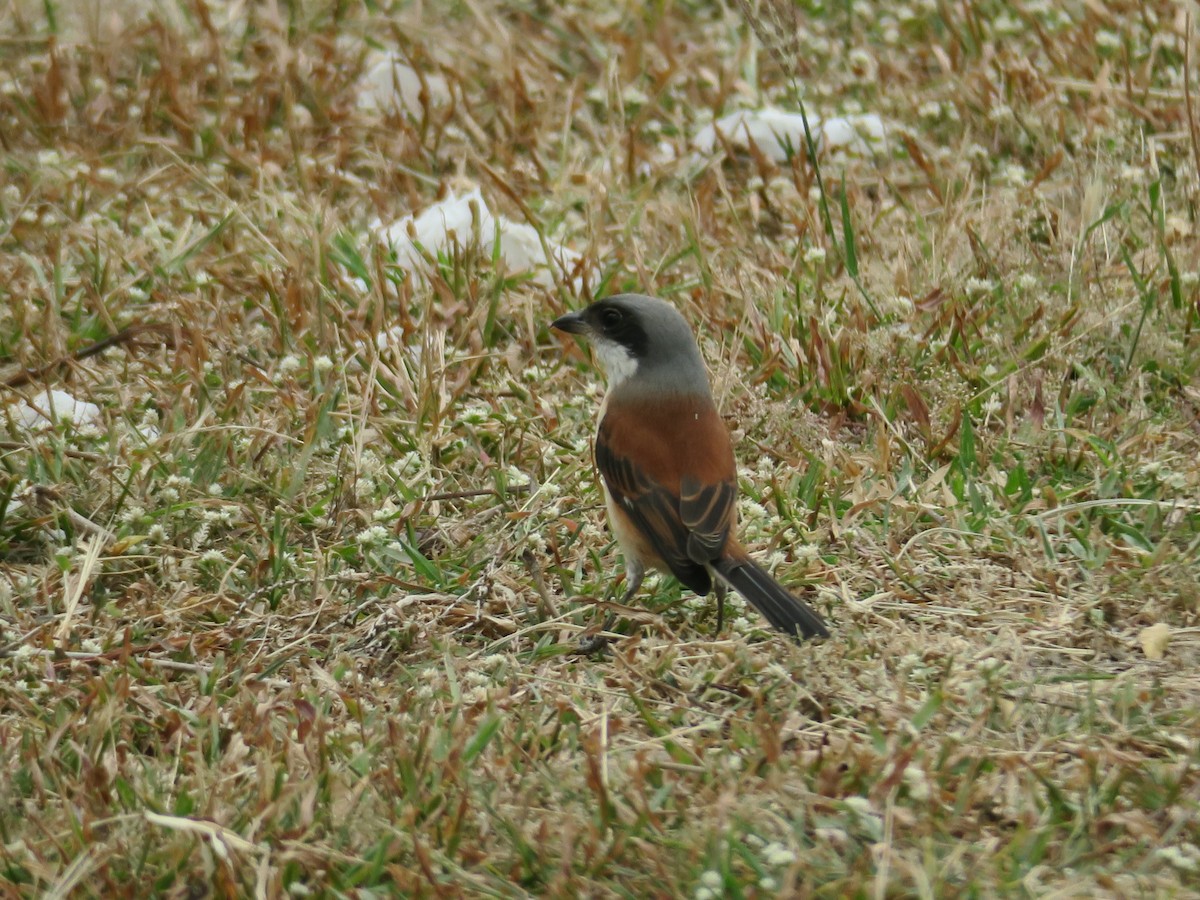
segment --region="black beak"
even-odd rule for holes
[[[551,323],[551,327],[567,333],[578,334],[586,334],[590,329],[588,323],[580,313],[569,313],[560,317]]]

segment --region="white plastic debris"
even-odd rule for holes
[[[359,86],[358,105],[361,110],[400,111],[416,116],[424,111],[425,105],[422,101],[422,91],[426,92],[427,102],[431,107],[449,103],[450,93],[446,80],[442,76],[434,74],[419,74],[399,54],[371,51],[367,56]]]
[[[857,155],[867,155],[887,149],[887,130],[883,120],[878,114],[870,113],[836,117],[823,121],[820,126],[822,147],[830,149],[845,149],[850,153]]]
[[[529,225],[492,215],[477,186],[466,193],[450,196],[415,216],[407,216],[389,225],[376,222],[371,228],[396,251],[396,263],[414,273],[423,271],[426,254],[435,258],[441,253],[448,253],[456,245],[463,248],[476,246],[485,257],[491,258],[497,250],[508,275],[532,273],[534,283],[547,287],[554,286],[553,270],[562,273],[576,287],[581,287],[580,255],[571,249],[548,240],[544,248],[536,229]]]
[[[721,147],[718,135],[733,146],[745,149],[753,146],[774,162],[785,162],[791,154],[805,153],[806,143],[803,117],[799,114],[768,107],[757,110],[740,110],[725,116],[699,130],[692,139],[693,146],[702,153],[711,153]],[[887,129],[882,118],[874,113],[843,116],[826,119],[810,112],[808,123],[818,150],[841,150],[849,154],[866,156],[886,150]]]
[[[380,354],[388,352],[395,348],[406,348],[405,333],[403,326],[394,326],[376,334],[374,342],[377,350]],[[407,346],[410,351],[419,350],[417,347]],[[357,346],[361,351],[362,347],[360,342]]]
[[[79,400],[68,393],[60,390],[51,390],[42,392],[28,401],[22,399],[12,407],[12,420],[26,430],[33,430],[47,427],[58,421],[68,421],[77,426],[96,424],[100,422],[100,408],[94,404]]]

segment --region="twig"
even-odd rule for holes
[[[130,326],[117,333],[85,347],[48,364],[33,370],[22,369],[3,380],[3,384],[10,388],[20,387],[38,381],[72,362],[76,362],[98,354],[111,347],[132,343],[141,335],[155,333],[163,338],[162,344],[173,345],[175,330],[169,325],[149,323]]]
[[[83,460],[88,462],[97,463],[107,462],[107,458],[99,454],[68,448],[63,448],[56,451],[69,458]],[[6,441],[0,441],[0,451],[28,451],[34,446],[26,442]]]
[[[94,522],[71,508],[57,489],[43,485],[34,484],[14,498],[49,514],[55,514],[61,510],[75,528],[84,533],[91,535],[99,541],[102,549],[107,547],[115,541],[116,535],[104,527]]]
[[[559,614],[545,584],[540,565],[535,554],[526,549],[522,556],[539,597],[539,610],[543,619],[552,618],[557,618]]]
[[[502,493],[492,488],[479,489],[433,493],[420,499],[426,502],[462,499],[484,496],[500,496]],[[514,485],[507,487],[503,493],[510,494],[528,493],[531,488],[530,484]]]
[[[101,554],[107,542],[94,535],[82,557],[78,561],[78,571],[69,573],[64,580],[64,610],[61,621],[54,636],[61,642],[65,640],[70,633],[74,617],[87,587],[91,582],[94,574],[98,574],[97,569]]]
[[[1192,11],[1189,5],[1185,20],[1184,51],[1184,61],[1183,72],[1185,107],[1191,140],[1192,151],[1196,168],[1196,177],[1200,180],[1200,131],[1198,131],[1193,108],[1191,89],[1191,74],[1192,20]]]

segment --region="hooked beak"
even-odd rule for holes
[[[569,313],[560,317],[551,323],[551,327],[564,332],[575,334],[586,334],[590,329],[588,323],[580,313]]]

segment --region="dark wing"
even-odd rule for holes
[[[733,483],[728,480],[706,485],[691,475],[681,476],[679,506],[681,523],[688,533],[686,551],[692,561],[702,564],[710,563],[720,557],[728,539],[736,494]]]
[[[692,407],[671,407],[623,408],[620,416],[607,415],[599,428],[595,450],[596,465],[611,495],[672,574],[682,583],[703,596],[712,588],[707,565],[720,557],[735,519],[734,463],[728,433],[708,398]]]

